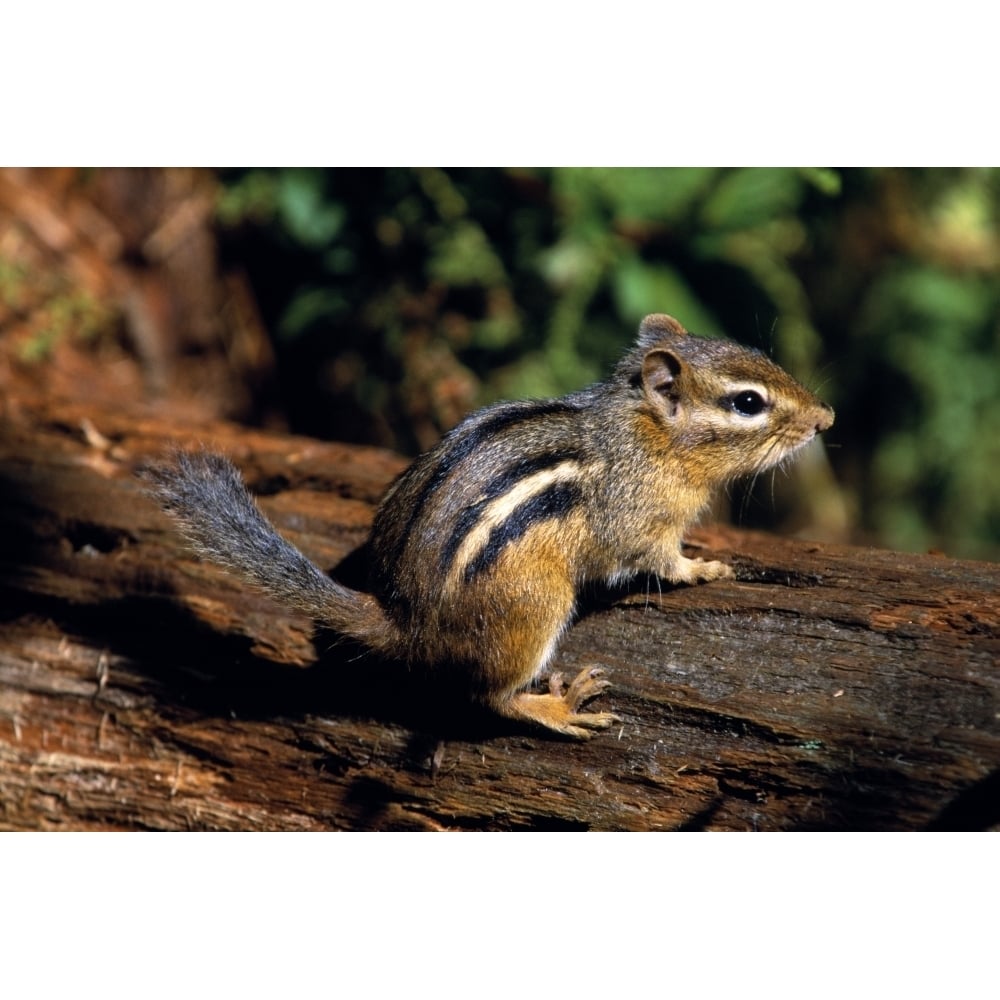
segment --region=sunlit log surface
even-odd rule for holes
[[[135,469],[173,444],[221,447],[237,461],[274,523],[320,565],[356,586],[364,579],[362,546],[375,502],[404,462],[384,452],[259,433],[223,424],[180,427],[155,417],[35,400],[6,400],[0,433],[0,828],[11,829],[441,830],[480,829],[726,830],[1000,828],[1000,576],[997,565],[801,542],[724,528],[694,532],[696,548],[734,563],[740,579],[677,589],[642,580],[619,592],[588,594],[553,666],[567,675],[590,663],[606,667],[614,688],[593,705],[620,714],[623,724],[583,744],[548,738],[470,710],[446,685],[368,657],[292,616],[186,552],[169,522],[143,497]]]

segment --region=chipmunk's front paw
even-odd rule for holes
[[[735,577],[734,570],[728,565],[719,561],[707,561],[700,558],[690,559],[682,556],[673,567],[667,578],[672,582],[693,584],[715,580]]]
[[[727,564],[720,561],[704,561],[699,559],[695,561],[697,565],[697,580],[704,582],[720,579],[735,578],[735,572],[732,567]]]

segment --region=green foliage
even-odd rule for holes
[[[558,395],[606,372],[646,312],[669,311],[698,333],[725,335],[762,347],[807,384],[817,385],[839,411],[830,442],[841,488],[859,512],[859,529],[882,542],[905,548],[942,547],[961,555],[1000,555],[1000,434],[998,172],[798,169],[571,169],[544,170],[257,170],[228,175],[218,210],[231,248],[248,266],[289,375],[291,407],[304,428],[336,437],[371,440],[412,451],[425,446],[473,406],[500,396]]]
[[[873,527],[891,546],[911,549],[928,548],[946,538],[949,548],[977,555],[976,539],[991,540],[991,527],[1000,523],[1000,374],[995,333],[1000,317],[996,282],[981,275],[952,274],[907,261],[892,267],[873,287],[858,314],[861,332],[872,338],[868,345],[886,371],[888,384],[903,389],[893,394],[894,405],[881,414],[879,438],[870,442],[871,460],[870,508]]]

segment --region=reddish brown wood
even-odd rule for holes
[[[583,745],[545,738],[470,711],[439,684],[341,646],[185,552],[169,522],[145,500],[134,470],[173,444],[221,447],[235,458],[281,530],[320,564],[356,582],[372,506],[403,461],[383,452],[247,431],[223,424],[177,427],[153,413],[115,413],[84,405],[8,399],[0,439],[0,827],[7,829],[883,829],[1000,828],[1000,572],[991,564],[815,544],[720,528],[694,533],[698,545],[735,563],[741,579],[686,589],[642,581],[623,593],[590,595],[555,664],[568,674],[591,662],[606,666],[615,686],[597,705],[622,715],[623,725]]]

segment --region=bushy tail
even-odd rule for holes
[[[334,582],[299,551],[279,535],[258,508],[235,466],[224,456],[207,452],[178,452],[169,463],[148,468],[142,473],[152,497],[178,522],[187,541],[198,555],[230,570],[284,604],[341,633],[357,639],[373,649],[393,656],[403,647],[398,631],[375,599]]]

